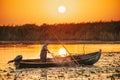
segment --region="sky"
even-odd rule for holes
[[[0,0],[0,25],[14,25],[28,24],[36,24],[40,25],[44,23],[50,24],[67,23],[74,23],[87,22],[104,21],[116,21],[120,20],[120,9],[119,11],[120,5],[120,0]],[[66,9],[65,10],[63,13],[59,11],[58,12],[58,8],[61,6],[62,6]]]

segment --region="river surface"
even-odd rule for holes
[[[31,59],[35,58],[39,58],[40,52],[42,45],[43,44],[8,44],[10,45],[6,44],[4,45],[0,45],[0,63],[7,63],[7,61],[12,59],[16,57],[18,55],[23,55],[23,56],[24,59],[33,58]],[[68,55],[69,53],[73,54],[86,54],[92,52],[99,51],[97,50],[102,49],[103,54],[104,53],[115,52],[120,52],[120,44],[64,44],[66,45],[60,44],[50,44],[49,43],[48,48],[53,54],[54,52],[54,55],[58,55],[58,53],[60,49],[61,48],[65,48]],[[48,57],[52,57],[51,54],[48,54]]]

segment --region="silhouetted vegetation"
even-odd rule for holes
[[[120,21],[112,21],[110,22],[101,22],[87,23],[83,23],[73,24],[75,23],[67,24],[56,24],[52,25],[44,24],[40,26],[33,24],[29,24],[13,26],[0,26],[0,41],[43,41],[47,40],[56,41],[58,37],[61,40],[75,40],[92,41],[120,41]]]

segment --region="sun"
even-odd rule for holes
[[[58,12],[61,13],[65,13],[66,11],[66,7],[64,6],[59,6],[58,8]]]

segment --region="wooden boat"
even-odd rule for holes
[[[64,57],[59,57],[51,58],[47,58],[47,62],[41,62],[40,59],[26,59],[22,60],[22,56],[21,55],[17,56],[14,60],[9,61],[8,63],[12,62],[16,62],[15,63],[16,68],[34,68],[41,67],[39,68],[52,67],[67,66],[74,65],[74,63],[78,65],[83,65],[81,64],[86,65],[92,65],[96,63],[100,58],[101,54],[101,50],[99,50],[99,51],[87,54],[77,55],[68,56]]]

